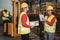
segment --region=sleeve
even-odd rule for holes
[[[25,13],[23,16],[22,14],[22,25],[27,28],[31,28],[30,27],[26,22],[27,22],[27,17]]]
[[[48,25],[52,26],[54,24],[56,17],[54,17],[51,21],[50,23],[47,19],[46,21]]]

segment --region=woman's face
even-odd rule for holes
[[[27,11],[29,11],[29,8],[26,8]]]
[[[29,11],[29,8],[24,8],[24,11],[27,12]]]

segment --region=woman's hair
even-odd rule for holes
[[[21,8],[21,12],[24,12],[22,11],[26,8]]]
[[[21,8],[21,13],[23,10],[23,8]]]

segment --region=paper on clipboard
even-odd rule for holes
[[[30,26],[35,26],[35,22],[30,22]]]

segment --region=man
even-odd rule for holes
[[[19,20],[18,24],[19,22],[18,27],[18,33],[19,35],[20,33],[22,40],[29,40],[30,27],[29,23],[29,19],[27,15],[27,11],[29,10],[28,5],[28,4],[24,2],[24,3],[21,4],[21,7],[22,11],[19,18]]]
[[[6,36],[8,33],[8,22],[10,21],[9,16],[10,18],[10,14],[8,10],[6,9],[8,8],[4,8],[4,10],[2,12],[2,17],[4,28],[4,33],[2,33]],[[6,23],[6,27],[5,25]]]
[[[52,6],[48,6],[47,9],[47,15],[45,17],[45,22],[44,26],[45,36],[45,40],[54,40],[55,31],[56,29],[56,25],[57,19],[56,18],[52,13],[53,7]]]
[[[44,21],[44,16],[41,12],[39,15],[39,20],[40,32],[40,40],[41,40],[45,39],[43,37],[43,32],[42,34],[44,27],[44,23],[45,19]]]

